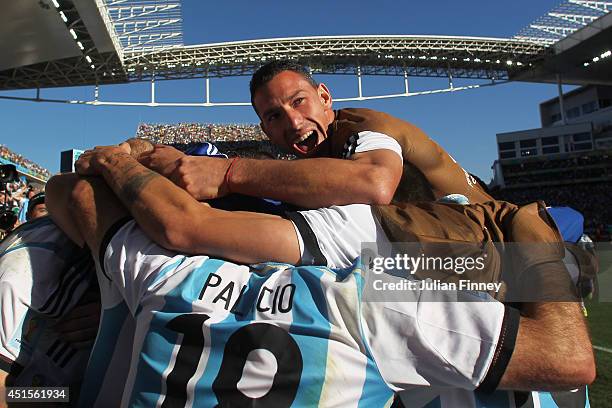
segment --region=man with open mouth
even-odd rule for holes
[[[168,147],[156,149],[147,159],[144,164],[169,178],[200,201],[226,195],[230,192],[278,200],[307,208],[315,208],[356,203],[373,204],[388,204],[393,200],[431,200],[452,193],[463,194],[472,203],[491,201],[491,197],[482,190],[474,178],[468,173],[446,152],[417,127],[385,113],[367,109],[332,109],[332,92],[322,83],[317,83],[303,66],[291,61],[273,61],[261,67],[254,75],[250,84],[251,102],[261,121],[260,125],[272,143],[305,160],[284,161],[245,159],[216,160],[204,157],[188,157]]]

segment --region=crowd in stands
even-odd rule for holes
[[[176,125],[158,124],[140,124],[136,133],[136,137],[145,139],[155,143],[171,145],[182,151],[197,143],[206,142],[214,143],[221,152],[231,157],[267,158],[286,159],[294,159],[294,155],[282,151],[277,147],[269,142],[259,125],[247,124],[230,124],[226,125],[214,124],[180,123]]]
[[[586,167],[605,167],[612,168],[612,160],[608,154],[599,154],[595,155],[587,155],[561,159],[551,160],[540,160],[526,161],[514,164],[502,164],[504,175],[508,174],[528,172],[537,172],[546,170],[567,169],[582,169]]]
[[[223,125],[217,124],[185,123],[173,124],[175,125],[161,124],[140,124],[137,131],[136,137],[143,138],[156,143],[165,144],[187,144],[205,141],[222,141],[267,140],[259,125],[249,124],[227,124]]]
[[[2,212],[10,212],[19,217],[15,223],[6,229],[6,232],[17,226],[25,220],[25,212],[27,209],[27,201],[33,196],[45,188],[41,185],[28,184],[23,178],[21,180],[10,182],[0,185],[0,217]],[[46,180],[51,176],[49,171],[35,163],[12,151],[5,146],[0,145],[0,165],[13,164],[20,172],[29,174],[40,179]],[[5,231],[0,231],[0,236],[1,234]]]
[[[612,180],[612,169],[598,168],[570,169],[572,168],[541,174],[527,174],[519,176],[505,178],[505,185],[508,186],[534,187],[542,185],[549,185],[564,184],[568,180],[578,181]]]
[[[612,182],[602,182],[600,183],[587,183],[559,186],[544,186],[529,188],[506,189],[491,192],[495,198],[519,204],[524,204],[538,200],[542,200],[549,206],[569,206],[581,212],[585,220],[585,230],[595,241],[610,241],[609,227],[612,223]]]
[[[15,153],[3,145],[0,145],[0,164],[14,164],[19,168],[17,169],[46,180],[51,176],[48,170],[29,160],[25,158],[19,154]]]
[[[526,160],[520,163],[507,163],[502,165],[506,189],[495,191],[495,198],[521,204],[541,199],[551,206],[569,206],[581,212],[585,219],[585,230],[598,240],[610,240],[610,226],[612,226],[612,165],[611,151],[597,151],[592,153],[554,159]]]

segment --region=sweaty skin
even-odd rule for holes
[[[257,90],[253,99],[253,105],[261,120],[260,126],[273,143],[305,160],[286,161],[241,159],[234,163],[230,177],[226,177],[229,161],[203,157],[189,157],[169,148],[157,149],[141,162],[170,179],[199,200],[224,196],[228,191],[254,196],[271,198],[307,208],[317,208],[337,205],[359,203],[381,205],[388,204],[394,199],[430,199],[410,193],[417,180],[426,185],[435,199],[453,193],[463,194],[473,203],[491,201],[492,197],[485,193],[473,178],[447,153],[418,128],[393,116],[367,109],[350,109],[332,110],[332,95],[324,83],[315,87],[300,74],[292,71],[282,71]],[[340,158],[344,144],[350,137],[364,131],[372,131],[385,134],[395,139],[402,147],[403,161],[390,150],[382,149],[353,154],[348,160]]]
[[[270,260],[295,264],[299,262],[300,253],[295,231],[291,222],[283,218],[271,215],[243,212],[231,212],[215,209],[194,199],[186,192],[161,175],[141,165],[130,154],[130,146],[124,143],[119,146],[100,147],[82,154],[75,166],[79,174],[89,176],[102,176],[108,185],[145,232],[162,246],[178,251],[195,254],[202,253],[229,259],[242,263],[252,263]],[[61,227],[77,244],[88,240],[74,229],[71,222],[62,222]],[[245,232],[241,225],[250,225],[253,229],[248,235],[257,241],[244,240]],[[88,193],[87,183],[76,183],[85,189],[71,192],[76,196]],[[63,183],[75,182],[75,174],[54,180]],[[65,198],[55,196],[55,206],[65,206]],[[98,197],[92,197],[93,203],[103,207],[105,203]],[[99,230],[101,226],[89,226],[90,229]],[[101,211],[94,204],[92,211]],[[50,207],[50,212],[59,211]],[[59,189],[50,188],[51,193]],[[274,258],[267,257],[274,252]],[[95,219],[90,216],[83,219]]]
[[[157,150],[142,162],[172,180],[198,200],[220,197],[230,191],[258,197],[266,197],[308,208],[355,203],[376,204],[388,204],[391,200],[399,182],[403,171],[401,160],[395,153],[387,150],[370,151],[353,155],[349,161],[334,157],[319,157],[315,159],[289,161],[241,159],[234,164],[231,175],[230,186],[226,185],[225,177],[230,161],[216,158],[184,156]],[[272,142],[302,157],[326,156],[328,129],[335,117],[330,91],[322,84],[315,88],[300,75],[290,71],[286,71],[279,74],[257,91],[254,103],[261,120],[261,126]],[[314,132],[307,144],[301,148],[297,142]]]

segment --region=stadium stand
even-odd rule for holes
[[[196,142],[215,140],[216,141],[230,141],[253,140],[263,141],[267,140],[266,136],[258,125],[250,124],[229,124],[225,125],[206,123],[181,123],[173,125],[163,124],[148,124],[144,123],[139,125],[137,136],[148,139],[155,142],[165,144],[174,144],[178,143],[185,144]]]
[[[30,185],[25,182],[20,180],[19,182],[9,183],[6,186],[6,191],[0,191],[0,210],[8,210],[13,212],[17,215],[27,210],[26,206],[30,197],[44,190],[39,186]],[[21,221],[16,220],[15,224],[10,228],[6,230],[0,230],[0,239],[4,238],[4,234],[21,224]]]
[[[535,157],[527,159],[502,162],[501,166],[504,172],[505,188],[492,189],[495,198],[521,204],[538,200],[543,200],[548,206],[569,206],[581,212],[585,218],[585,231],[597,241],[609,241],[611,237],[610,228],[612,224],[612,209],[609,204],[612,200],[612,150],[596,150],[589,152],[564,154],[551,157]]]
[[[3,145],[0,145],[0,165],[13,164],[20,174],[24,176],[19,181],[6,184],[6,191],[0,191],[0,208],[4,210],[8,210],[12,211],[16,214],[25,213],[26,207],[29,197],[43,190],[42,181],[47,180],[50,176],[50,172],[46,169],[35,163],[12,151]],[[5,231],[0,231],[0,238],[2,238]],[[18,220],[13,227],[19,226],[20,221]],[[31,179],[32,184],[25,179]]]
[[[588,85],[565,93],[562,101],[557,97],[541,103],[539,108],[542,127],[497,134],[498,158],[493,164],[494,176],[492,187],[495,197],[520,204],[536,200],[544,200],[549,206],[569,206],[583,213],[585,220],[585,231],[597,241],[610,240],[612,225],[612,212],[609,203],[612,198],[612,115],[612,87]]]
[[[612,180],[612,151],[603,151],[599,150],[590,152],[563,154],[552,157],[538,157],[520,160],[502,162],[502,167],[504,174],[506,188],[521,187],[526,188],[542,186],[561,185],[571,183],[608,181]]]
[[[246,157],[268,157],[282,159],[294,159],[294,155],[283,152],[269,142],[259,125],[249,124],[180,123],[175,125],[163,124],[151,124],[141,123],[136,132],[136,137],[146,139],[155,143],[171,145],[182,151],[196,143],[207,142],[212,142],[224,153],[231,157],[235,156]]]
[[[586,183],[563,185],[554,185],[531,187],[525,187],[492,191],[493,196],[497,199],[505,200],[519,204],[523,204],[537,200],[543,200],[548,206],[569,206],[581,212],[585,219],[585,231],[596,241],[607,241],[611,240],[609,226],[612,222],[612,210],[609,203],[612,199],[612,182],[594,183]]]
[[[495,198],[521,204],[537,200],[543,200],[548,206],[569,206],[581,212],[585,218],[585,231],[597,241],[609,241],[611,237],[610,228],[612,224],[612,209],[609,204],[612,200],[612,150],[594,150],[590,152],[562,154],[548,157],[533,157],[528,159],[504,161],[501,165],[504,174],[505,188],[492,189]]]
[[[0,145],[0,164],[14,164],[19,172],[47,180],[51,175],[49,171],[41,166],[8,149],[5,145]]]

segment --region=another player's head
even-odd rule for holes
[[[26,215],[26,220],[30,220],[38,218],[47,215],[47,210],[45,202],[45,192],[40,193],[36,194],[30,199],[28,203],[28,207]]]
[[[251,102],[261,121],[261,126],[263,130],[273,143],[301,157],[308,157],[313,156],[328,136],[328,128],[334,119],[331,94],[325,85],[316,82],[305,67],[295,62],[284,60],[268,62],[255,72],[250,82]]]

